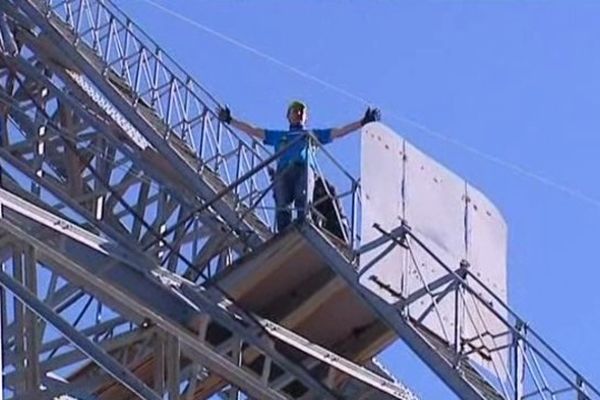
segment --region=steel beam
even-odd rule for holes
[[[219,299],[209,298],[202,289],[195,289],[190,285],[184,283],[181,287],[182,293],[193,302],[201,309],[206,311],[214,318],[236,334],[241,336],[245,342],[252,344],[257,347],[276,363],[294,376],[298,377],[304,383],[322,399],[334,399],[335,395],[331,392],[305,369],[290,360],[275,349],[273,343],[261,337],[263,332],[255,317],[234,306],[231,302],[224,298]]]
[[[223,356],[216,353],[205,344],[199,341],[186,329],[159,314],[152,308],[140,303],[138,299],[130,297],[126,292],[109,287],[103,279],[88,274],[79,266],[66,258],[58,251],[53,251],[36,239],[28,238],[27,234],[14,226],[2,219],[2,227],[9,230],[23,240],[28,240],[28,243],[36,247],[41,253],[45,253],[67,270],[80,276],[87,286],[97,293],[105,293],[106,297],[110,297],[120,310],[127,308],[142,316],[146,316],[163,329],[176,335],[187,348],[186,355],[196,360],[222,376],[226,377],[254,397],[277,400],[285,399],[285,397],[274,391],[245,371],[236,366]],[[159,302],[162,296],[154,296]]]
[[[89,209],[90,205],[78,204],[95,192],[98,193],[100,174],[90,182],[97,188],[84,189],[89,194],[82,196],[75,193],[59,181],[52,181],[51,174],[44,174],[40,177],[29,165],[30,161],[26,158],[18,159],[25,156],[10,152],[5,148],[1,148],[2,156],[25,173],[40,186],[45,188],[60,198],[62,202],[75,210],[99,228],[131,247],[135,247],[135,241],[139,240],[142,244],[154,241],[160,242],[147,231],[145,237],[138,237],[134,235],[132,239],[123,237],[124,231],[129,228],[122,225],[119,221],[130,214],[134,222],[131,228],[132,233],[140,234],[140,229],[143,224],[156,226],[162,222],[158,220],[152,223],[144,222],[139,216],[153,215],[151,211],[157,198],[152,192],[148,194],[147,199],[140,202],[139,197],[136,206],[113,215],[106,212],[103,219],[96,218],[97,210],[93,213]],[[69,107],[70,112],[74,112],[87,124],[76,128],[88,131],[93,128],[102,138],[106,137],[114,145],[120,145],[121,157],[126,157],[148,174],[139,178],[141,183],[149,182],[153,188],[159,187],[162,193],[168,186],[174,184],[173,180],[167,180],[167,186],[162,188],[161,179],[165,181],[155,166],[148,162],[143,155],[139,156],[127,150],[122,140],[112,138],[107,133],[115,129],[81,107],[81,100],[73,99],[66,95],[64,90],[55,87],[51,81],[45,83],[48,92],[60,100],[61,109]],[[20,127],[26,135],[29,130],[35,135],[33,124],[27,122],[28,116],[22,113],[11,94],[2,94],[3,101],[10,105],[9,112],[20,123]],[[19,58],[9,59],[5,58],[4,61],[28,76],[33,81],[42,82],[48,78]],[[103,190],[111,195],[105,202],[104,209],[111,211],[110,204],[118,205],[124,200],[119,198],[125,188],[132,189],[131,184],[128,188],[121,183],[110,188],[110,182],[103,182]],[[52,133],[59,139],[65,142],[65,148],[69,149],[72,145],[68,125],[63,126],[65,131],[56,130],[56,123],[66,124],[67,120],[63,118],[56,121],[48,121],[44,123],[53,127]],[[60,164],[53,167],[58,171],[72,171],[63,178],[69,181],[77,180],[80,172],[76,169],[65,169]],[[176,191],[171,191],[169,196],[177,198],[180,204],[199,204]],[[105,164],[105,158],[100,153],[100,149],[92,149],[90,153],[94,156],[99,164]],[[73,152],[69,150],[66,157],[58,157],[55,161],[46,159],[52,165],[58,161],[70,160],[74,157],[67,155]],[[215,225],[208,214],[202,213],[201,218],[204,223]],[[118,173],[119,165],[115,164],[111,168],[114,174]],[[42,101],[37,101],[32,98],[34,106],[39,108]],[[37,115],[43,120],[43,110],[38,110]],[[168,253],[173,257],[178,257],[177,251]],[[145,204],[145,208],[142,213],[139,208],[141,204]],[[225,244],[237,246],[235,242],[230,241]],[[91,174],[84,181],[90,180],[95,175]],[[166,221],[169,216],[165,215],[161,218]],[[159,180],[154,180],[153,176],[159,176]],[[201,240],[202,236],[196,236],[196,240]],[[83,155],[89,154],[83,149]],[[74,90],[70,86],[68,91]],[[129,178],[129,182],[136,183]],[[173,213],[178,210],[172,209]]]
[[[51,372],[67,366],[72,365],[85,359],[86,355],[75,349],[50,357],[40,363],[39,367],[42,377]],[[115,350],[131,346],[135,343],[153,334],[154,330],[138,330],[129,332],[112,339],[107,339],[97,343],[105,352],[109,353]],[[5,374],[4,378],[7,385],[12,386],[19,381],[25,378],[25,372],[17,373],[17,371]],[[69,344],[69,339],[62,337],[56,340],[65,341]],[[81,331],[81,334],[87,337],[86,332]]]
[[[408,389],[386,379],[351,361],[332,352],[308,340],[288,329],[274,322],[267,319],[255,316],[258,321],[266,330],[270,335],[302,352],[328,365],[335,370],[346,374],[352,378],[372,387],[381,396],[389,395],[390,398],[408,400],[417,398]]]
[[[182,178],[188,183],[189,188],[193,188],[200,197],[208,200],[214,197],[216,193],[215,189],[203,181],[199,179],[193,165],[183,160],[182,155],[172,148],[159,132],[159,128],[151,123],[134,107],[126,99],[106,78],[103,74],[105,68],[98,59],[89,56],[89,52],[83,49],[84,43],[69,40],[66,27],[59,22],[58,18],[52,18],[43,11],[39,2],[27,0],[14,0],[31,19],[34,23],[44,30],[53,43],[59,46],[66,57],[77,66],[80,71],[101,91],[106,98],[149,143],[175,168],[182,174]],[[247,243],[254,247],[259,245],[262,241],[256,230],[245,221],[239,221],[239,215],[223,202],[216,202],[214,207],[222,218],[237,232],[248,234]]]
[[[352,265],[318,229],[311,224],[302,224],[300,230],[306,239],[321,253],[335,273],[342,277],[350,288],[364,301],[366,305],[374,310],[438,376],[462,399],[469,400],[486,400],[486,397],[461,376],[460,372],[447,360],[412,326],[406,321],[395,307],[386,302],[360,283],[357,275]]]
[[[94,251],[105,256],[109,255],[117,261],[138,264],[143,260],[133,257],[105,239],[98,238],[91,234],[46,212],[24,203],[8,193],[0,191],[2,195],[2,207],[3,217],[0,224],[7,231],[37,248],[41,255],[60,264],[61,271],[77,281],[101,298],[106,299],[122,310],[124,305],[135,315],[148,317],[164,329],[177,335],[180,341],[197,354],[203,354],[199,361],[211,369],[215,369],[223,376],[231,376],[234,369],[231,365],[225,366],[230,362],[211,351],[173,320],[176,310],[171,310],[169,318],[159,314],[160,310],[167,310],[173,307],[165,307],[165,301],[176,293],[165,289],[159,290],[159,285],[148,280],[151,276],[144,278],[142,274],[131,286],[127,284],[129,278],[122,274],[130,268],[123,264],[112,271],[120,271],[117,277],[119,281],[111,281],[110,269],[104,268],[94,272],[94,267],[83,267],[72,260],[68,255],[75,256],[82,264],[99,257],[88,251],[78,255],[75,251],[80,252],[85,249],[81,245],[89,246]],[[201,306],[226,327],[233,328],[233,319],[211,305],[210,301],[204,299]],[[40,239],[50,240],[48,229],[58,232],[74,241],[72,246],[63,241],[61,251],[44,242]],[[254,345],[258,345],[272,357],[284,368],[288,368],[294,371],[293,364],[287,362],[273,350],[270,344],[255,340]],[[182,284],[182,279],[168,272],[155,269],[158,278],[168,284]],[[238,368],[239,379],[234,380],[237,387],[247,388],[254,379]],[[310,387],[315,386],[319,389],[318,383],[309,375],[296,372]],[[252,332],[241,330],[243,325],[237,325],[234,330],[244,333],[245,341],[254,342],[251,338]],[[33,222],[20,218],[18,213],[31,218],[36,227],[26,227]],[[16,222],[33,233],[27,233],[7,219]],[[138,272],[149,272],[147,266],[139,265]],[[188,290],[183,291],[183,295],[189,295],[192,289],[188,282]],[[203,295],[194,295],[195,300],[201,299]],[[79,248],[73,246],[80,242]],[[267,391],[268,395],[275,395]],[[39,225],[46,227],[40,229]]]
[[[149,388],[133,374],[118,363],[113,359],[103,350],[84,336],[61,318],[59,317],[33,294],[20,284],[4,272],[0,272],[0,284],[21,300],[25,306],[61,331],[71,342],[75,346],[100,366],[108,373],[142,399],[147,400],[160,400],[160,397]]]

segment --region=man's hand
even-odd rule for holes
[[[219,107],[217,111],[218,120],[226,124],[230,124],[232,120],[231,112],[230,109],[226,106],[222,107]]]
[[[264,140],[265,134],[264,129],[255,127],[245,122],[241,121],[237,119],[233,119],[229,107],[225,106],[219,106],[216,112],[218,118],[222,123],[230,125],[235,128],[240,130],[253,137],[259,140]]]
[[[371,122],[379,121],[381,118],[381,111],[377,108],[372,108],[368,107],[362,119],[359,120],[339,128],[335,128],[331,130],[332,139],[336,139],[344,136],[354,131],[358,130],[365,125]]]
[[[360,122],[362,127],[363,126],[372,122],[379,121],[381,118],[381,113],[379,109],[377,108],[372,108],[368,107],[363,117]]]

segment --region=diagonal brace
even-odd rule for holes
[[[149,388],[131,372],[118,363],[101,348],[88,339],[57,315],[49,308],[24,287],[3,271],[0,274],[0,285],[10,291],[23,302],[24,305],[40,317],[56,327],[75,346],[94,361],[108,373],[142,399],[149,400],[160,400],[160,397]]]

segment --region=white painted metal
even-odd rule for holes
[[[468,184],[467,189],[469,201],[468,210],[467,259],[475,271],[479,268],[485,268],[486,274],[474,272],[480,279],[502,299],[507,299],[506,271],[507,257],[507,226],[498,209],[478,190]]]
[[[377,124],[378,129],[374,129],[375,124],[369,124],[362,133],[363,141],[361,159],[361,177],[369,177],[362,182],[362,207],[361,236],[363,245],[369,243],[381,237],[381,233],[372,227],[374,223],[378,223],[383,228],[390,231],[401,224],[404,213],[402,198],[402,185],[404,173],[404,156],[403,141],[398,139],[387,127]],[[371,252],[364,254],[361,258],[359,268],[362,284],[373,290],[389,303],[393,303],[400,300],[388,291],[380,289],[379,284],[371,279],[376,276],[383,282],[390,285],[400,292],[403,274],[398,273],[406,268],[404,252],[395,245],[390,254],[381,260],[376,259],[378,252]]]
[[[404,221],[443,262],[455,270],[467,265],[469,271],[482,280],[485,285],[495,290],[498,296],[506,303],[506,225],[500,213],[486,197],[462,179],[426,155],[380,122],[364,127],[362,147],[361,174],[363,209],[361,222],[364,245],[382,236],[375,224],[387,231],[392,231]],[[486,334],[501,334],[500,322],[492,314],[478,309],[468,297],[456,294],[456,287],[451,285],[447,272],[419,246],[409,246],[409,250],[398,247],[385,254],[386,244],[362,254],[360,262],[361,282],[389,303],[404,306],[407,313],[448,343],[453,343],[456,328],[460,335],[458,346],[466,340],[473,346],[488,346],[481,350],[482,354],[506,342],[506,338],[493,340]],[[468,343],[464,350],[489,368],[494,367],[472,352],[472,347]],[[374,267],[369,265],[380,256]]]
[[[507,226],[498,209],[479,191],[470,185],[467,185],[468,200],[467,213],[467,260],[470,266],[470,271],[476,276],[502,300],[507,303]],[[489,332],[496,337],[488,336],[480,338],[474,341],[473,345],[490,349],[508,345],[510,339],[508,335],[502,335],[506,330],[503,323],[490,312],[482,307],[476,307],[473,301],[473,316],[465,315],[467,331],[473,337],[475,332]],[[509,355],[508,351],[491,353],[492,360],[479,357],[480,362],[485,366],[499,375],[506,378],[506,367]],[[473,279],[466,278],[470,284],[492,307],[496,301],[487,294]],[[499,312],[503,318],[507,318],[507,312],[497,304],[495,310]]]
[[[159,324],[152,328],[177,335],[188,358],[203,362],[207,379],[220,375],[235,386],[231,390],[217,386],[205,390],[208,398],[222,389],[232,397],[249,385],[247,395],[259,398],[284,398],[284,385],[303,374],[289,373],[277,378],[267,388],[270,367],[252,376],[231,361],[230,350],[241,343],[250,344],[257,331],[249,328],[217,345],[191,335],[185,323],[169,322],[174,314],[181,319],[187,307],[171,307],[166,298],[182,300],[177,273],[198,280],[198,270],[177,257],[186,253],[179,238],[207,236],[209,247],[196,238],[193,245],[202,248],[201,266],[211,262],[221,269],[230,255],[258,249],[272,234],[252,211],[253,196],[260,192],[252,175],[270,161],[258,143],[248,144],[216,120],[217,101],[176,64],[108,0],[4,0],[0,2],[0,129],[2,135],[3,187],[49,212],[35,213],[18,203],[0,219],[8,235],[0,240],[5,247],[31,245],[43,262],[53,261],[46,306],[53,311],[60,300],[75,305],[77,284],[91,288],[98,304],[108,294],[104,307],[114,301],[119,314],[143,325],[148,315]],[[362,242],[372,245],[355,249],[356,232],[352,231],[351,247],[339,252],[341,245],[307,222],[298,226],[307,240],[326,258],[337,275],[463,399],[549,398],[569,392],[581,399],[600,398],[600,393],[506,306],[506,227],[499,213],[484,196],[379,123],[368,125],[372,146],[363,146],[364,201]],[[12,369],[3,381],[7,388],[17,376],[28,376],[28,384],[12,386],[13,398],[31,398],[26,388],[37,387],[35,374],[25,370],[35,353],[56,340],[32,347],[24,337],[37,328],[26,327],[20,314],[4,328],[5,365]],[[324,349],[301,364],[328,367],[327,378],[356,366],[331,361],[335,355]],[[509,388],[498,362],[504,350],[490,351],[505,341],[517,366],[511,371],[518,388]],[[103,279],[94,272],[110,263],[129,267],[112,269],[128,275],[136,285],[123,286],[124,279]],[[100,376],[67,390],[75,396],[109,381]],[[154,376],[172,376],[179,368],[174,357],[154,370]],[[46,376],[46,397],[65,392],[62,381]],[[151,282],[170,289],[141,302]],[[187,210],[204,209],[192,225],[183,226]],[[189,365],[169,381],[173,389],[195,366]],[[52,224],[53,207],[74,220]],[[483,373],[464,357],[483,363],[487,351],[492,355]],[[56,280],[59,273],[68,274],[68,285],[57,289]],[[213,254],[224,235],[229,235],[226,251]],[[121,336],[101,342],[103,350],[125,339]],[[408,238],[405,249],[388,245],[401,237]],[[370,390],[349,398],[382,398]],[[12,268],[15,282],[23,282],[22,268]],[[22,251],[12,251],[12,262],[20,265]],[[115,333],[100,324],[88,327],[98,332]],[[137,351],[139,355],[152,349],[146,341]],[[229,309],[231,319],[247,314]],[[100,236],[94,237],[79,231],[82,227]],[[123,137],[128,135],[136,145],[124,144]],[[145,256],[166,258],[146,263]],[[81,333],[89,331],[68,319]],[[373,229],[374,221],[389,234]],[[166,381],[156,385],[162,395]],[[119,167],[132,164],[125,175]],[[167,260],[164,248],[174,248]],[[213,299],[209,311],[221,305]],[[263,170],[263,184],[268,184],[267,172]],[[503,339],[500,327],[511,333]],[[221,313],[208,312],[215,321]],[[56,357],[46,361],[63,365]],[[253,326],[238,318],[239,325]],[[139,186],[139,197],[131,196]],[[148,214],[158,213],[155,222]],[[157,242],[156,231],[164,234]]]
[[[465,191],[465,183],[457,176],[404,140],[405,153],[405,172],[403,199],[405,206],[405,219],[412,230],[425,240],[427,244],[436,254],[441,255],[446,263],[457,269],[465,254],[464,225]],[[422,318],[422,323],[447,341],[451,341],[455,323],[453,314],[454,300],[450,292],[445,291],[450,288],[445,284],[438,289],[430,288],[432,294],[438,297],[434,300],[431,295],[421,296],[410,305],[410,314],[417,318]],[[406,274],[405,292],[408,297],[428,285],[448,274],[420,248],[412,247]],[[401,139],[394,134],[396,140]]]

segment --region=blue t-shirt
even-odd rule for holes
[[[293,163],[309,163],[309,165],[314,166],[315,160],[314,151],[315,153],[315,146],[309,146],[309,142],[307,133],[311,133],[322,144],[326,144],[332,141],[332,129],[308,129],[301,127],[290,127],[290,129],[285,131],[279,130],[265,130],[264,144],[274,146],[276,152],[290,143],[295,142],[281,156],[278,160],[278,167],[279,169]]]

